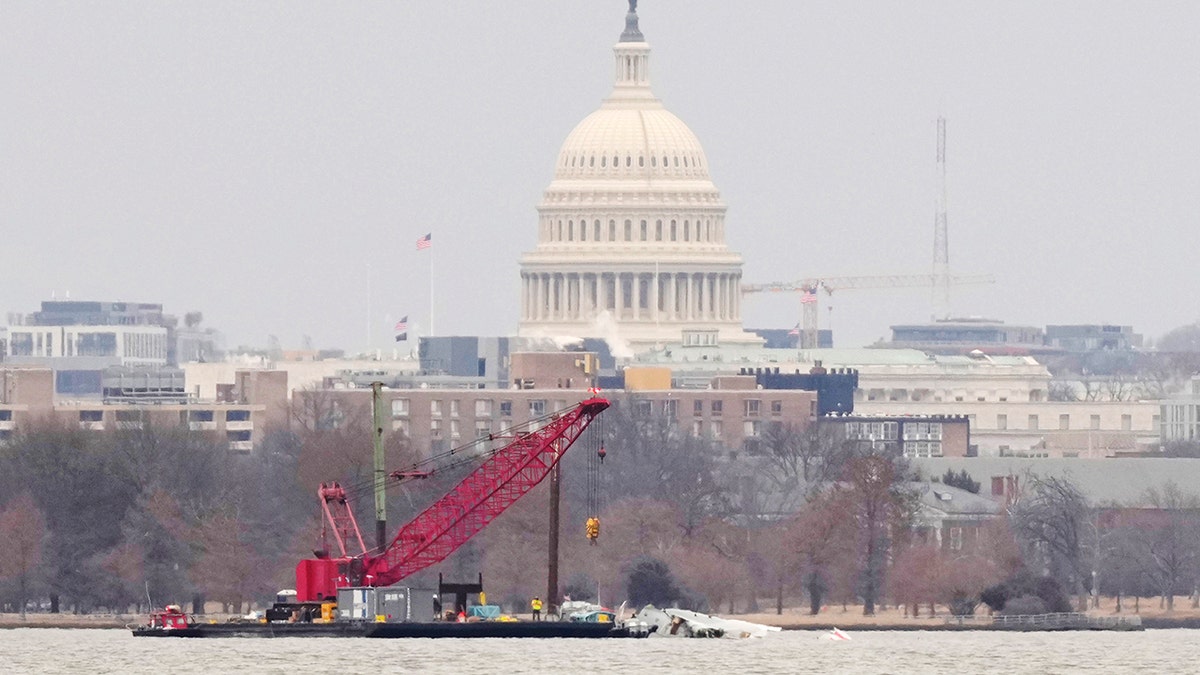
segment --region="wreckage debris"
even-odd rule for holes
[[[624,624],[631,632],[664,637],[724,638],[761,638],[772,632],[781,631],[779,627],[732,619],[728,619],[683,609],[674,608],[660,609],[648,604]]]

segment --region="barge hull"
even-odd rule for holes
[[[139,628],[133,630],[133,636],[140,637],[225,638],[242,637],[359,637],[382,638],[604,638],[631,637],[626,629],[603,623],[567,622],[414,622],[410,623],[338,623],[318,624],[296,623],[222,624],[199,624],[179,629]]]
[[[409,637],[432,638],[596,638],[629,637],[627,630],[605,623],[569,622],[486,622],[464,623],[442,622],[438,623],[383,623],[367,624],[365,636],[373,638],[400,638]]]
[[[197,624],[181,629],[169,629],[141,627],[133,629],[133,636],[138,637],[172,637],[193,638],[216,637],[363,637],[366,624],[358,623],[331,623],[323,624],[305,623],[279,624],[265,623],[214,623],[212,624]]]

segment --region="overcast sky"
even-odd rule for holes
[[[429,330],[429,261],[433,260],[437,334],[512,334],[519,310],[518,256],[535,245],[537,206],[562,140],[611,91],[611,49],[623,27],[625,0],[486,2],[62,2],[0,1],[0,313],[33,311],[49,297],[162,302],[170,313],[198,310],[234,344],[264,345],[272,333],[289,347],[310,335],[317,347],[360,348],[369,341],[378,347],[390,346],[392,322],[405,313],[419,333]],[[641,28],[651,46],[653,90],[699,136],[726,204],[728,243],[745,257],[746,282],[930,270],[936,194],[936,118],[948,118],[950,261],[954,273],[994,273],[998,284],[954,292],[955,312],[1026,324],[1111,322],[1130,325],[1152,337],[1200,317],[1200,39],[1198,2],[853,2],[642,0]],[[929,319],[930,291],[906,289],[839,293],[829,313],[840,347],[884,337],[890,324]],[[744,311],[750,327],[791,327],[799,318],[797,296],[748,297]],[[417,253],[414,240],[432,231],[434,249]]]

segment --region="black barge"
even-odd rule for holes
[[[198,638],[239,637],[351,637],[380,638],[615,638],[632,637],[625,628],[608,623],[561,621],[530,622],[526,621],[480,621],[476,622],[407,622],[385,623],[347,622],[314,623],[198,623],[179,628],[168,628],[144,626],[133,629],[133,635],[139,637],[175,637]]]

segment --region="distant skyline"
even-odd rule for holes
[[[622,30],[627,1],[490,3],[140,2],[85,4],[14,1],[0,4],[0,227],[6,258],[0,269],[0,312],[29,313],[50,298],[160,302],[176,316],[196,309],[234,345],[265,345],[270,334],[291,348],[310,335],[316,347],[392,349],[395,322],[407,314],[410,337],[427,334],[432,263],[437,334],[514,334],[519,310],[518,256],[535,245],[538,202],[563,139],[610,92],[612,47]],[[726,204],[728,245],[745,256],[748,283],[887,273],[929,273],[932,260],[937,116],[947,117],[950,268],[958,274],[993,273],[998,283],[955,291],[953,310],[1017,324],[1125,323],[1151,338],[1200,317],[1195,245],[1200,218],[1200,80],[1200,4],[1192,2],[906,3],[645,0],[638,5],[641,29],[653,50],[653,91],[697,133]],[[888,325],[929,320],[930,289],[844,292],[833,297],[832,324],[838,346],[857,346],[888,336]],[[791,328],[800,318],[797,294],[747,297],[745,326]],[[428,232],[438,245],[418,253],[413,242]]]

